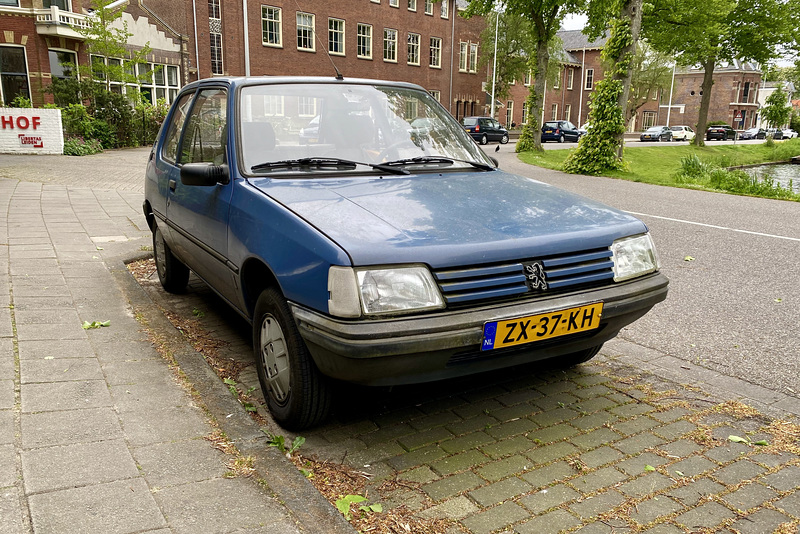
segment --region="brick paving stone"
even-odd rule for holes
[[[551,381],[536,387],[545,397],[555,398],[560,395],[574,390],[577,386],[576,384],[570,381]]]
[[[677,439],[682,436],[697,429],[696,425],[688,421],[683,420],[679,420],[661,427],[657,427],[652,430],[653,433],[665,439],[670,440]]]
[[[713,529],[724,521],[735,517],[735,514],[727,508],[716,502],[709,502],[692,509],[678,516],[674,519],[675,523],[682,525],[692,530],[697,530],[701,528]]]
[[[586,453],[585,453],[580,456],[580,460],[590,469],[598,467],[620,460],[623,456],[621,453],[607,446],[603,446]]]
[[[452,433],[445,428],[441,427],[437,427],[426,431],[413,433],[399,438],[397,441],[402,447],[409,451],[413,451],[422,447],[450,439],[454,437]]]
[[[569,424],[583,431],[587,431],[601,427],[605,424],[612,424],[619,420],[618,417],[608,412],[602,411],[596,413],[582,416],[572,420]]]
[[[477,487],[485,482],[472,472],[463,472],[465,473],[456,474],[422,486],[422,490],[430,496],[434,501],[438,501],[459,494]]]
[[[525,453],[535,446],[531,440],[524,436],[519,436],[508,439],[487,445],[480,448],[486,454],[495,459],[514,454]]]
[[[536,442],[540,442],[545,444],[560,441],[564,439],[572,437],[578,434],[579,430],[566,423],[562,423],[532,431],[528,434],[528,438]]]
[[[492,437],[482,432],[476,432],[446,441],[440,444],[442,449],[451,454],[464,451],[482,446],[495,441]]]
[[[608,409],[619,405],[617,403],[607,398],[602,396],[582,400],[575,405],[575,409],[583,412],[587,412],[591,413]]]
[[[569,487],[562,484],[558,484],[523,497],[518,501],[533,514],[538,515],[547,510],[555,507],[559,507],[563,504],[579,499],[581,494]]]
[[[554,444],[542,446],[525,453],[526,456],[538,464],[545,464],[551,461],[558,459],[580,452],[578,448],[570,443],[566,442],[559,442]]]
[[[487,534],[494,531],[526,518],[529,516],[528,512],[519,505],[513,502],[507,502],[500,505],[467,518],[462,521],[463,525],[468,528],[471,533],[478,534]]]
[[[527,418],[523,418],[512,421],[506,422],[486,428],[486,433],[498,440],[521,434],[524,434],[535,430],[539,427]]]
[[[618,433],[608,428],[603,427],[575,437],[571,438],[570,442],[578,447],[585,450],[589,450],[608,443],[612,443],[620,439],[622,436]]]
[[[511,406],[506,406],[489,411],[489,415],[501,422],[504,422],[523,417],[527,418],[541,411],[539,409],[529,404],[525,403],[526,404],[519,404]]]
[[[768,509],[761,509],[746,517],[738,520],[731,525],[731,529],[740,534],[761,534],[769,532],[775,532],[781,524],[791,521],[789,517],[774,510]]]
[[[415,431],[408,423],[401,423],[399,424],[395,424],[380,428],[376,431],[360,435],[359,437],[363,442],[369,446],[393,440],[414,433]]]
[[[709,458],[720,463],[727,463],[738,458],[750,452],[750,447],[744,444],[730,443],[729,444],[713,448],[705,452],[704,455]]]
[[[657,472],[649,472],[638,478],[623,484],[618,487],[619,491],[630,497],[635,497],[639,498],[656,492],[660,492],[676,483],[671,479]]]
[[[572,395],[573,394],[583,399],[587,399],[604,396],[615,391],[603,384],[597,384],[589,386],[585,387],[581,387],[572,391]]]
[[[543,395],[540,391],[530,388],[525,388],[495,397],[497,401],[506,406],[510,406],[529,402],[543,397]],[[529,409],[534,410],[533,406],[528,406]]]
[[[452,411],[464,419],[468,419],[482,414],[487,415],[494,410],[505,408],[505,406],[493,399],[485,399],[479,402],[476,402],[453,408]]]
[[[626,501],[626,498],[618,492],[612,489],[603,493],[585,499],[569,506],[570,510],[585,520],[595,517],[602,513],[612,510]]]
[[[693,441],[685,439],[680,439],[682,440],[673,441],[663,444],[665,445],[659,447],[659,449],[676,458],[686,458],[703,449],[704,448]]]
[[[555,534],[563,530],[573,528],[580,525],[581,521],[566,511],[562,510],[555,510],[555,511],[536,517],[516,527],[517,534]]]
[[[606,376],[599,374],[589,374],[591,375],[586,375],[575,377],[572,381],[579,386],[584,386],[584,390],[594,386],[607,383],[612,381],[612,379]]]
[[[432,482],[441,478],[438,474],[433,471],[429,466],[423,466],[403,472],[396,477],[402,480],[424,484]]]
[[[725,490],[724,486],[708,478],[701,478],[678,488],[672,489],[666,492],[667,495],[676,499],[688,507],[694,506],[704,498],[708,496],[715,495]]]
[[[542,427],[546,427],[566,422],[576,417],[580,414],[571,408],[567,407],[563,408],[559,408],[541,412],[533,415],[530,418],[533,422]]]
[[[659,423],[648,416],[642,416],[615,423],[613,426],[615,430],[625,435],[634,435],[651,429],[659,425]]]
[[[623,418],[630,418],[640,416],[653,411],[654,407],[645,403],[631,403],[623,405],[610,409],[609,411]]]
[[[645,473],[645,466],[648,465],[655,467],[668,463],[668,460],[658,455],[648,452],[618,463],[615,467],[621,470],[632,477],[634,477]]]
[[[613,467],[606,467],[569,481],[571,485],[582,493],[587,494],[592,493],[605,487],[609,487],[619,483],[627,479],[628,477]]]
[[[683,508],[682,505],[666,496],[661,495],[642,501],[632,508],[630,515],[631,518],[641,525],[646,525],[656,520],[661,517],[677,512]]]
[[[551,411],[565,408],[580,402],[579,398],[569,393],[562,393],[551,395],[547,395],[532,402],[536,406],[545,411]]]
[[[735,462],[712,473],[712,476],[724,484],[733,485],[745,480],[753,479],[765,472],[764,468],[746,459],[742,459]]]
[[[579,534],[615,534],[617,531],[612,526],[599,521],[593,522],[580,528],[575,532]]]
[[[766,476],[762,479],[767,485],[780,491],[788,491],[800,488],[800,467],[796,466],[788,466],[772,474]]]
[[[457,423],[462,421],[462,418],[450,411],[443,411],[412,420],[409,423],[416,431],[422,431],[446,425]]]
[[[642,534],[684,534],[684,530],[676,526],[669,524],[661,524],[653,527],[643,532]]]
[[[800,518],[800,492],[797,492],[790,494],[775,502],[774,505],[778,508],[797,518]]]
[[[445,428],[455,435],[458,436],[482,430],[489,426],[498,424],[498,419],[492,416],[484,414],[481,414],[474,417],[454,423],[445,425]]]
[[[651,414],[652,417],[662,422],[663,423],[667,423],[675,421],[691,413],[685,408],[680,407],[676,407],[665,411],[658,411]]]
[[[547,486],[554,482],[577,474],[577,471],[565,461],[560,461],[541,467],[539,467],[522,475],[521,478],[530,484],[535,489]]]
[[[637,454],[648,449],[656,447],[664,443],[664,439],[645,431],[644,433],[621,440],[617,442],[613,445],[615,448],[628,455]]]
[[[797,456],[793,454],[785,452],[781,452],[777,453],[764,453],[751,456],[750,458],[757,463],[773,467],[783,465],[793,460],[797,459]]]
[[[678,462],[669,466],[670,473],[679,476],[695,477],[719,466],[715,463],[701,456],[693,456]],[[684,474],[683,475],[677,474],[677,470]]]
[[[420,512],[419,516],[423,518],[442,518],[459,520],[480,511],[480,510],[470,499],[465,496],[458,496],[426,509]]]
[[[461,471],[472,468],[476,466],[491,461],[488,457],[480,451],[474,449],[469,451],[440,459],[431,463],[431,467],[438,473],[443,476],[449,475]]]
[[[489,463],[482,467],[475,470],[477,474],[491,482],[497,481],[502,479],[528,470],[533,464],[529,459],[519,455],[516,455],[505,459]]]
[[[411,467],[415,467],[425,463],[433,462],[447,456],[446,452],[436,445],[431,445],[387,460],[387,463],[396,470],[402,471]]]
[[[469,496],[473,499],[480,505],[486,507],[508,500],[531,490],[531,486],[529,484],[517,477],[512,477],[480,488],[469,493]]]
[[[745,511],[762,504],[776,497],[777,493],[771,489],[759,483],[752,483],[744,486],[731,493],[720,497],[729,505],[736,509]]]

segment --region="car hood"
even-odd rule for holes
[[[614,239],[646,232],[646,225],[628,214],[538,181],[496,170],[488,172],[435,173],[404,176],[365,176],[345,178],[301,179],[250,178],[252,185],[282,204],[325,234],[349,254],[354,265],[366,265],[415,262],[441,267],[494,262],[551,255],[610,246]]]

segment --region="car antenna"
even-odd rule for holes
[[[336,73],[336,80],[344,80],[343,76],[337,67],[327,48],[317,34],[315,28],[312,28],[312,30],[316,39],[320,45],[324,50],[334,69]],[[298,0],[294,0],[295,6],[296,4],[298,11],[303,11],[299,4]]]

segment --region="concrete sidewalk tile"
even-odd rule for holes
[[[454,475],[423,485],[421,489],[435,501],[439,501],[478,487],[485,482],[474,473],[468,471]]]
[[[179,406],[166,410],[143,410],[131,412],[123,412],[119,414],[128,441],[133,447],[148,445],[156,443],[197,438],[205,436],[211,432],[211,428],[199,408],[187,406]]]
[[[525,455],[537,464],[545,464],[555,460],[563,458],[580,452],[580,449],[568,442],[563,441],[552,444],[538,447],[525,453]]]
[[[77,310],[59,309],[43,309],[41,310],[15,310],[15,321],[17,325],[28,324],[74,324],[79,321]]]
[[[750,447],[745,444],[735,443],[729,442],[724,445],[712,448],[704,453],[705,456],[719,463],[728,463],[750,452]]]
[[[474,503],[464,496],[458,496],[426,509],[420,512],[419,516],[423,518],[433,518],[452,519],[459,520],[476,513],[481,510]]]
[[[646,452],[618,463],[615,467],[632,477],[635,477],[645,473],[645,466],[649,465],[655,467],[657,467],[668,463],[668,459],[650,452]]]
[[[23,413],[69,410],[106,407],[112,405],[111,399],[106,382],[102,380],[94,380],[25,384],[21,384],[21,408]]]
[[[16,483],[18,478],[17,456],[16,447],[12,444],[0,445],[0,488],[10,487]],[[0,532],[3,532],[1,528]]]
[[[581,521],[565,510],[555,510],[555,511],[542,515],[536,517],[518,526],[515,531],[519,534],[555,534],[564,530],[570,529],[580,525]]]
[[[519,502],[535,515],[538,515],[547,510],[576,500],[582,497],[580,493],[562,484],[558,484],[541,490],[521,498]]]
[[[523,473],[532,467],[533,463],[528,459],[520,455],[516,455],[502,460],[494,461],[474,470],[478,475],[491,482],[497,481],[510,476]]]
[[[470,449],[477,448],[492,442],[495,440],[484,432],[475,432],[440,443],[440,446],[443,450],[451,454],[465,451]]]
[[[621,453],[607,446],[602,446],[589,452],[585,453],[580,456],[580,460],[590,469],[602,466],[619,460],[624,457]]]
[[[462,520],[462,524],[473,534],[487,534],[507,526],[515,522],[523,520],[529,516],[525,509],[513,502],[506,502],[501,505],[479,513]]]
[[[431,466],[439,475],[446,476],[461,471],[473,468],[490,461],[490,459],[480,451],[474,449],[465,452],[450,456],[431,462]]]
[[[679,487],[669,490],[665,494],[677,500],[687,507],[693,507],[704,498],[708,496],[718,494],[725,490],[725,486],[718,483],[707,478],[701,478]]]
[[[15,312],[22,310],[49,309],[62,309],[66,311],[75,311],[75,304],[71,296],[52,296],[30,297],[21,297],[15,294],[14,299],[14,306]]]
[[[526,418],[521,418],[519,419],[488,426],[485,430],[487,434],[498,440],[530,432],[538,429],[538,426]]]
[[[437,445],[431,445],[395,457],[386,461],[389,465],[398,471],[403,471],[410,468],[419,466],[420,465],[437,461],[449,455]]]
[[[565,461],[559,461],[543,467],[539,467],[521,475],[521,478],[530,484],[533,489],[538,489],[549,485],[562,479],[578,474],[575,468],[570,465]]]
[[[570,505],[569,509],[583,519],[590,519],[612,510],[626,501],[625,497],[615,490],[612,489],[603,493],[579,501]]]
[[[445,427],[452,433],[457,436],[485,429],[488,426],[499,424],[496,418],[486,414],[481,414],[456,423],[448,424]]]
[[[435,413],[411,420],[408,424],[414,428],[418,432],[429,430],[434,428],[457,423],[463,421],[463,419],[450,411],[440,411],[442,412]]]
[[[53,358],[48,360],[42,359],[30,359],[20,360],[20,380],[22,384],[49,382],[55,382],[85,380],[103,380],[103,372],[96,358]]]
[[[0,380],[0,410],[12,409],[15,405],[15,380]]]
[[[800,487],[800,467],[795,465],[791,466],[785,467],[774,473],[763,477],[762,481],[770,487],[782,492],[794,490]]]
[[[712,476],[724,484],[730,485],[737,484],[742,481],[753,479],[764,473],[766,469],[746,459],[742,459],[735,462],[712,473]]]
[[[17,325],[17,337],[20,342],[27,341],[72,340],[82,340],[87,338],[87,331],[83,329],[79,320],[71,323],[43,324],[21,324]]]
[[[23,451],[21,455],[23,475],[27,494],[31,494],[137,477],[139,472],[124,441],[118,439],[99,442],[50,447]]]
[[[166,527],[167,523],[143,479],[139,478],[52,492],[30,496],[28,500],[31,513],[33,528],[37,534],[57,534],[73,531],[79,524],[81,533],[118,534],[156,529]]]
[[[190,406],[194,404],[190,396],[174,382],[165,385],[164,381],[160,380],[156,383],[126,384],[109,387],[113,406],[120,412],[140,412],[166,410],[180,406]],[[169,380],[168,376],[163,380]]]
[[[154,360],[130,361],[116,361],[103,364],[103,371],[109,386],[132,384],[144,384],[148,383],[169,384],[175,384],[171,377],[171,373],[164,360]]]
[[[775,502],[774,505],[779,509],[797,518],[800,518],[800,492],[794,492]]]
[[[661,517],[675,513],[683,509],[682,505],[664,495],[648,499],[637,504],[632,510],[630,514],[631,518],[641,525],[645,525],[654,521]]]
[[[544,428],[536,429],[530,432],[527,437],[537,443],[547,444],[557,442],[574,436],[578,434],[579,430],[567,423],[562,423]]]
[[[475,500],[480,505],[484,507],[492,506],[501,502],[510,500],[524,493],[531,491],[531,486],[526,482],[515,476],[485,486],[470,492],[469,496]]]
[[[605,467],[571,480],[570,484],[575,488],[584,494],[592,493],[603,488],[613,486],[628,479],[628,477],[613,467]]]
[[[571,443],[585,450],[589,450],[607,444],[617,441],[623,437],[622,435],[609,428],[602,427],[584,434],[578,435],[570,439]]]
[[[230,459],[221,452],[213,448],[209,442],[203,439],[194,439],[150,445],[133,449],[133,454],[137,463],[141,468],[141,472],[151,487],[161,488],[221,477],[227,470],[225,463]]]
[[[682,525],[691,530],[696,530],[704,528],[708,529],[712,529],[718,526],[722,522],[735,517],[734,512],[716,502],[708,502],[690,510],[678,516],[674,519],[675,523]]]
[[[667,442],[658,448],[675,458],[685,458],[690,456],[703,449],[704,448],[695,442],[687,439],[681,439],[675,441]]]
[[[777,532],[780,525],[791,522],[793,520],[782,513],[769,509],[761,509],[749,515],[734,522],[730,527],[733,531],[742,534],[760,534],[770,532]]]
[[[774,498],[778,495],[774,490],[758,483],[750,483],[742,487],[731,493],[721,496],[722,499],[731,506],[736,509],[745,511],[750,509]]]
[[[284,522],[289,519],[287,512],[266,494],[260,490],[252,480],[237,478],[231,479],[219,478],[206,481],[165,488],[155,494],[172,531],[178,534],[194,534],[198,532],[231,532],[260,526],[268,532],[278,531],[278,525],[285,530],[287,526]]]
[[[614,443],[613,447],[625,454],[630,455],[638,454],[648,449],[656,447],[665,443],[664,439],[656,436],[648,432],[644,432],[644,433],[627,438]]]
[[[0,410],[0,444],[13,444],[15,437],[15,415],[14,411],[10,409]]]
[[[569,424],[577,428],[582,431],[589,431],[603,426],[607,424],[612,425],[618,421],[619,417],[610,413],[605,411],[598,412],[588,415],[583,415],[575,419],[571,420]],[[616,430],[616,426],[612,427]]]
[[[672,423],[652,429],[653,433],[667,440],[675,440],[688,433],[697,429],[697,425],[685,420],[679,420]]]
[[[23,449],[79,443],[122,438],[123,434],[117,416],[111,408],[98,408],[92,409],[25,414],[21,415],[22,442]]]
[[[652,493],[662,491],[676,484],[674,480],[657,472],[648,472],[642,476],[622,484],[618,488],[620,492],[630,497],[639,498]]]
[[[563,423],[575,418],[580,414],[576,411],[568,407],[561,408],[560,407],[555,409],[538,413],[531,416],[530,419],[542,428]]]
[[[22,502],[19,489],[15,487],[0,488],[0,532],[11,534],[26,532],[23,528],[23,512],[21,504]]]
[[[100,362],[104,365],[111,362],[126,361],[159,360],[163,360],[151,343],[139,341],[121,341],[111,342],[95,339],[91,339],[86,343],[90,346]]]
[[[512,438],[493,443],[480,447],[481,451],[493,459],[498,459],[510,455],[523,453],[527,453],[534,445],[526,436],[517,436]]]
[[[443,427],[435,427],[435,428],[425,431],[407,435],[399,438],[398,443],[407,450],[411,451],[436,443],[453,438],[453,434]]]

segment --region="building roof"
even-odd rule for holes
[[[557,32],[557,35],[562,41],[564,49],[569,52],[579,51],[585,49],[602,49],[609,38],[604,36],[592,41],[580,30],[565,30]]]

